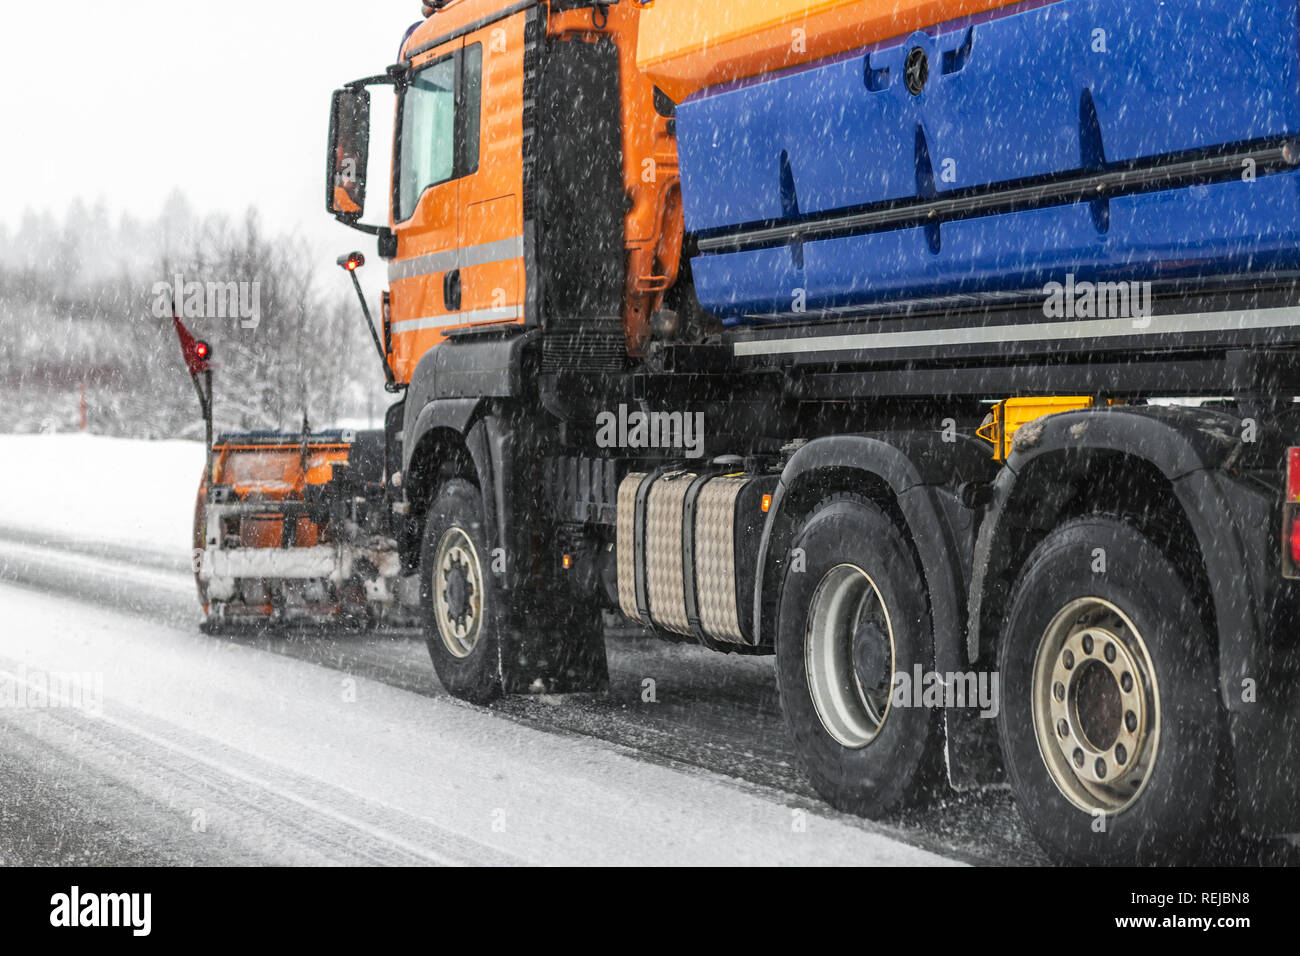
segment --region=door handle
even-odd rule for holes
[[[461,280],[459,269],[448,272],[444,276],[444,306],[450,312],[459,312],[461,308]]]

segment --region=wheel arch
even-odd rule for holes
[[[1259,613],[1264,601],[1257,572],[1268,565],[1246,529],[1258,518],[1259,499],[1223,473],[1241,452],[1239,420],[1227,413],[1191,408],[1143,406],[1085,410],[1050,416],[1022,429],[1005,468],[999,475],[976,542],[968,606],[967,656],[972,660],[990,660],[1020,570],[1039,541],[1063,522],[1090,512],[1113,510],[1148,534],[1178,569],[1199,601],[1210,634],[1216,635],[1221,696],[1231,710],[1236,698],[1227,692],[1232,676],[1257,672],[1256,655],[1264,625]]]
[[[988,453],[972,441],[947,442],[942,434],[917,432],[897,435],[848,435],[815,439],[797,450],[783,470],[761,538],[754,594],[755,643],[772,643],[762,623],[770,620],[778,598],[786,551],[800,520],[823,498],[835,492],[852,491],[866,494],[889,514],[914,551],[922,568],[935,637],[937,667],[946,667],[962,654],[965,572],[953,516],[955,499],[938,491],[958,474],[972,476],[983,469]]]
[[[481,410],[482,400],[433,400],[424,406],[406,432],[404,446],[404,487],[414,512],[423,513],[437,484],[445,477],[460,476],[479,483],[480,468],[468,443],[468,435]]]
[[[499,334],[463,334],[428,350],[417,365],[408,389],[403,454],[406,499],[418,521],[444,471],[476,483],[482,495],[484,517],[493,547],[503,549],[505,557],[504,587],[509,590],[524,580],[532,559],[530,539],[506,489],[515,487],[520,429],[511,420],[511,414],[530,387],[539,332],[516,327]]]
[[[510,589],[518,585],[530,563],[528,538],[520,532],[520,522],[512,517],[515,511],[508,490],[514,483],[516,433],[507,416],[496,414],[489,400],[442,399],[427,403],[406,436],[409,450],[405,468],[405,493],[413,514],[422,525],[424,512],[440,484],[451,477],[464,478],[479,488],[488,540],[504,555],[503,587]]]

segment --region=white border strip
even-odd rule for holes
[[[1027,324],[941,329],[910,332],[867,333],[748,341],[734,343],[734,354],[738,356],[831,352],[865,349],[891,349],[1054,340],[1106,338],[1214,332],[1245,331],[1300,326],[1300,307],[1277,308],[1154,316],[1144,319],[1074,320]]]
[[[388,281],[393,282],[522,258],[524,254],[524,236],[520,235],[493,242],[443,251],[408,259],[391,261],[388,268]]]
[[[466,327],[475,323],[516,321],[523,318],[523,306],[510,307],[440,314],[432,317],[404,320],[394,323],[391,330],[392,334],[400,334],[420,331],[437,330],[441,331]]]

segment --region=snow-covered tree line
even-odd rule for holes
[[[0,431],[72,430],[81,427],[83,400],[87,429],[96,433],[158,438],[202,435],[197,401],[182,363],[170,315],[174,297],[186,325],[213,348],[219,429],[298,428],[306,410],[314,427],[366,411],[366,394],[375,384],[355,300],[342,276],[323,268],[304,239],[267,232],[252,211],[241,220],[197,216],[178,194],[152,222],[123,216],[113,221],[101,205],[90,208],[75,201],[63,217],[27,213],[15,229],[0,228],[0,426]]]

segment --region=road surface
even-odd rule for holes
[[[812,793],[799,769],[781,718],[769,659],[727,657],[618,630],[607,635],[612,685],[609,694],[513,698],[484,709],[453,700],[437,684],[420,635],[400,630],[363,633],[318,630],[209,636],[199,632],[191,575],[176,561],[123,549],[0,529],[0,687],[26,688],[26,706],[0,706],[0,862],[84,864],[1000,864],[1044,864],[1004,789],[949,795],[885,821],[866,821],[832,811]],[[80,707],[43,706],[35,692],[50,676],[82,675]],[[1273,843],[1235,846],[1226,862],[1295,863],[1295,851]],[[645,678],[654,680],[655,701],[642,699]]]

